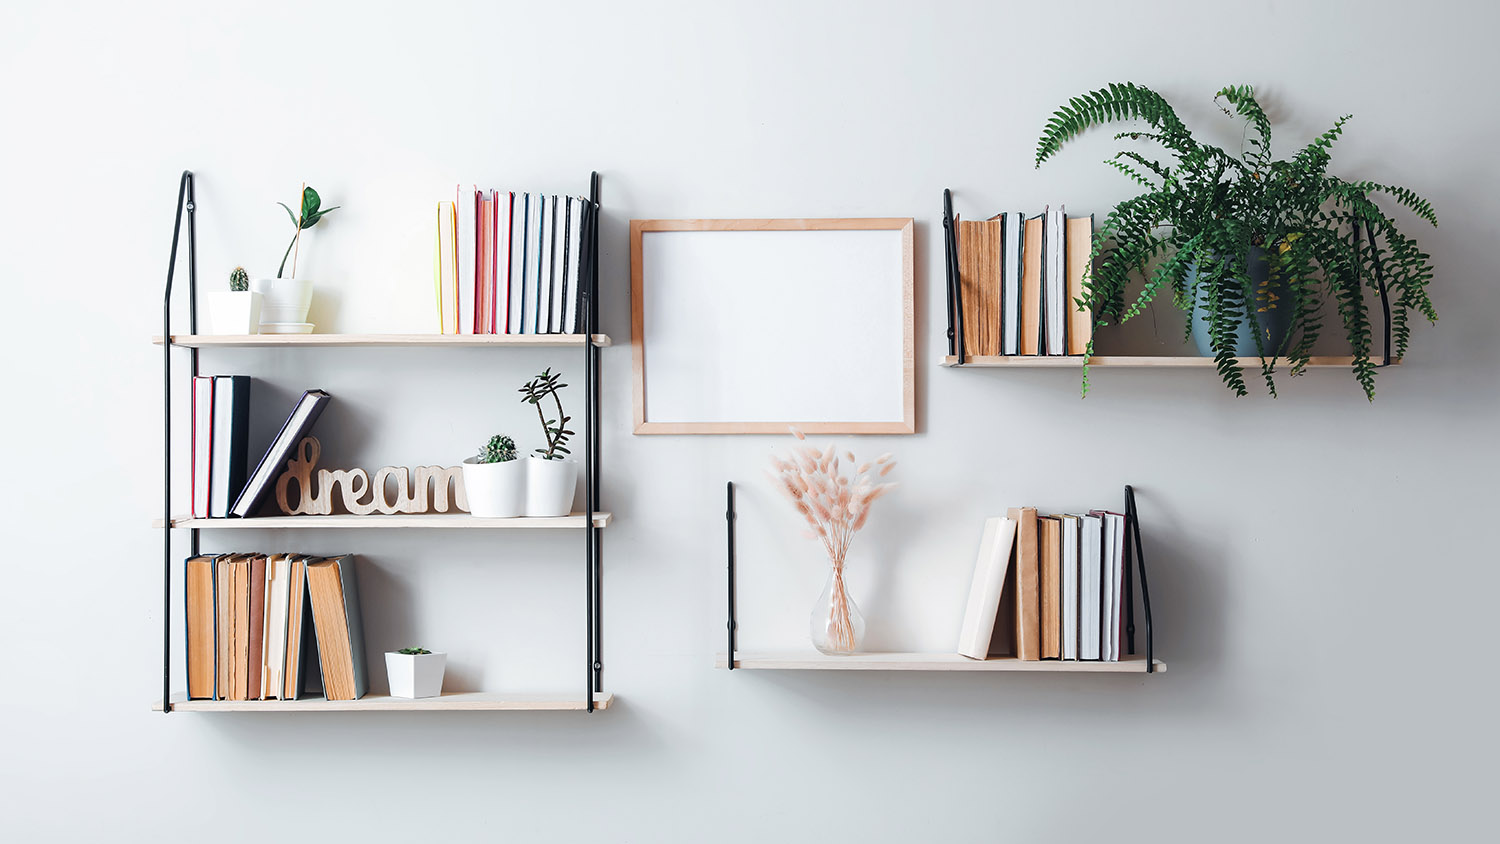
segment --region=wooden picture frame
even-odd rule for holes
[[[793,424],[808,434],[915,434],[913,218],[836,218],[832,219],[722,219],[634,220],[630,221],[634,433],[639,434],[785,434]],[[712,237],[656,237],[663,234],[704,234]]]

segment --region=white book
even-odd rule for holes
[[[191,433],[192,441],[191,455],[193,474],[192,496],[193,500],[192,515],[197,518],[210,518],[210,469],[212,461],[213,401],[213,376],[195,376],[192,383],[193,416]]]
[[[569,333],[567,299],[573,289],[569,282],[568,274],[573,271],[576,260],[573,250],[576,233],[578,207],[573,197],[561,197],[557,213],[556,236],[556,248],[554,258],[554,276],[552,292],[551,325],[553,333]]]
[[[1024,264],[1022,246],[1024,215],[1019,212],[1007,212],[1004,216],[1003,236],[1004,240],[1002,278],[1002,321],[1003,325],[1002,355],[1019,355],[1020,349],[1021,282]]]
[[[512,217],[514,194],[508,191],[495,192],[494,248],[495,254],[492,259],[491,294],[493,298],[491,333],[502,334],[509,333],[510,316],[509,309],[511,240],[513,231]]]
[[[540,260],[538,270],[536,334],[552,334],[552,286],[555,282],[554,261],[556,248],[557,196],[542,196],[541,226],[539,230]]]
[[[459,333],[471,335],[474,331],[478,300],[475,274],[478,266],[478,256],[476,250],[476,239],[479,231],[475,205],[476,189],[467,193],[459,186],[456,190],[457,230],[456,235],[457,257],[458,295],[456,306]]]
[[[268,559],[266,567],[264,638],[261,699],[279,699],[283,696],[284,676],[288,623],[290,564],[291,554],[273,554]]]
[[[435,244],[434,275],[435,289],[435,300],[439,322],[439,334],[457,334],[457,274],[456,211],[455,202],[443,201],[438,203],[437,234]]]
[[[1102,635],[1105,645],[1106,660],[1117,661],[1121,658],[1120,630],[1123,622],[1123,564],[1125,516],[1108,512],[1105,516],[1105,527],[1110,555],[1105,558],[1106,568],[1105,586],[1108,597],[1106,620]]]
[[[512,232],[510,243],[511,266],[509,276],[510,287],[508,308],[509,314],[509,334],[527,333],[524,321],[525,301],[526,265],[531,238],[527,238],[527,224],[532,196],[525,193],[517,193],[513,195],[511,216]]]
[[[957,650],[960,655],[979,660],[987,658],[1012,551],[1016,530],[1016,523],[1007,517],[993,517],[986,520],[982,535]]]
[[[1081,533],[1079,571],[1080,592],[1079,597],[1079,660],[1099,660],[1101,655],[1101,608],[1103,576],[1102,560],[1103,530],[1103,517],[1091,514],[1080,517]]]
[[[1061,559],[1060,594],[1061,658],[1065,660],[1078,660],[1079,563],[1080,539],[1080,518],[1073,515],[1060,515],[1061,539],[1060,543]]]
[[[1047,231],[1046,264],[1045,320],[1047,345],[1046,355],[1066,355],[1066,326],[1069,309],[1066,302],[1067,292],[1065,262],[1066,223],[1065,210],[1061,204],[1049,209],[1046,224]]]

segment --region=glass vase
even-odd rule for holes
[[[811,613],[810,630],[813,646],[822,653],[829,655],[849,655],[857,652],[863,643],[865,631],[865,620],[848,593],[844,582],[844,566],[835,564],[830,570],[829,578]]]

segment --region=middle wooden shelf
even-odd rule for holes
[[[348,515],[308,515],[237,518],[197,518],[178,516],[172,519],[170,527],[200,529],[349,529],[372,528],[475,529],[580,529],[586,526],[586,514],[575,512],[567,516],[548,517],[482,518],[463,513],[438,514]],[[612,519],[612,512],[597,510],[594,514],[594,527],[605,528]],[[162,520],[153,520],[153,527],[163,528]]]
[[[984,660],[970,659],[955,653],[927,652],[890,652],[860,653],[844,656],[831,656],[808,651],[766,652],[749,652],[736,650],[734,666],[737,669],[789,670],[935,671],[958,672],[1117,673],[1146,673],[1147,666],[1146,657],[1133,655],[1114,661],[1019,660],[1013,657],[996,657]],[[715,668],[728,668],[727,654],[721,652],[716,655]],[[1153,674],[1166,671],[1166,663],[1154,659]]]

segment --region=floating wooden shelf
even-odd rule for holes
[[[467,529],[580,529],[585,527],[586,514],[576,512],[568,516],[556,517],[479,518],[468,514],[320,515],[272,516],[244,518],[194,518],[186,516],[174,517],[171,527],[206,529],[345,529],[378,528]],[[594,524],[602,529],[612,521],[612,512],[595,511]],[[153,527],[162,528],[161,519],[153,520]]]
[[[489,692],[445,692],[440,697],[409,699],[370,694],[353,701],[330,701],[317,697],[295,700],[239,701],[187,700],[184,692],[172,694],[172,710],[202,712],[330,712],[353,711],[583,711],[586,707],[584,700],[560,694],[548,695]],[[602,693],[594,695],[595,710],[609,709],[613,701],[613,694]],[[162,711],[162,703],[158,700],[152,704],[153,711]]]
[[[1009,657],[974,660],[952,653],[866,653],[847,656],[829,656],[814,652],[754,652],[736,651],[736,669],[789,670],[1004,672],[1081,673],[1145,673],[1146,664],[1144,656],[1127,656],[1117,662],[1044,660],[1024,661]],[[721,652],[716,657],[716,668],[728,668],[727,655]],[[1155,673],[1166,672],[1166,663],[1154,659]]]
[[[1065,368],[1080,369],[1086,359],[1082,356],[967,356],[963,364],[958,364],[956,356],[944,356],[941,365],[946,367],[979,368],[1011,367],[1032,368]],[[1216,361],[1211,357],[1185,356],[1152,356],[1106,355],[1089,358],[1089,365],[1096,367],[1125,367],[1148,368],[1156,367],[1213,369]],[[1307,368],[1349,368],[1355,359],[1351,356],[1319,356],[1310,358]],[[1259,369],[1260,359],[1256,357],[1235,358],[1239,365]],[[1283,358],[1277,361],[1277,369],[1290,369],[1290,363]],[[1401,359],[1394,358],[1391,365],[1400,365]],[[1371,358],[1378,364],[1379,358]]]
[[[531,347],[583,346],[585,340],[584,334],[485,335],[397,334],[292,334],[286,335],[262,334],[258,335],[171,335],[173,345],[197,348],[216,347]],[[600,346],[611,346],[610,336],[603,334],[594,334],[595,343]],[[153,344],[162,345],[162,336],[153,336]]]

